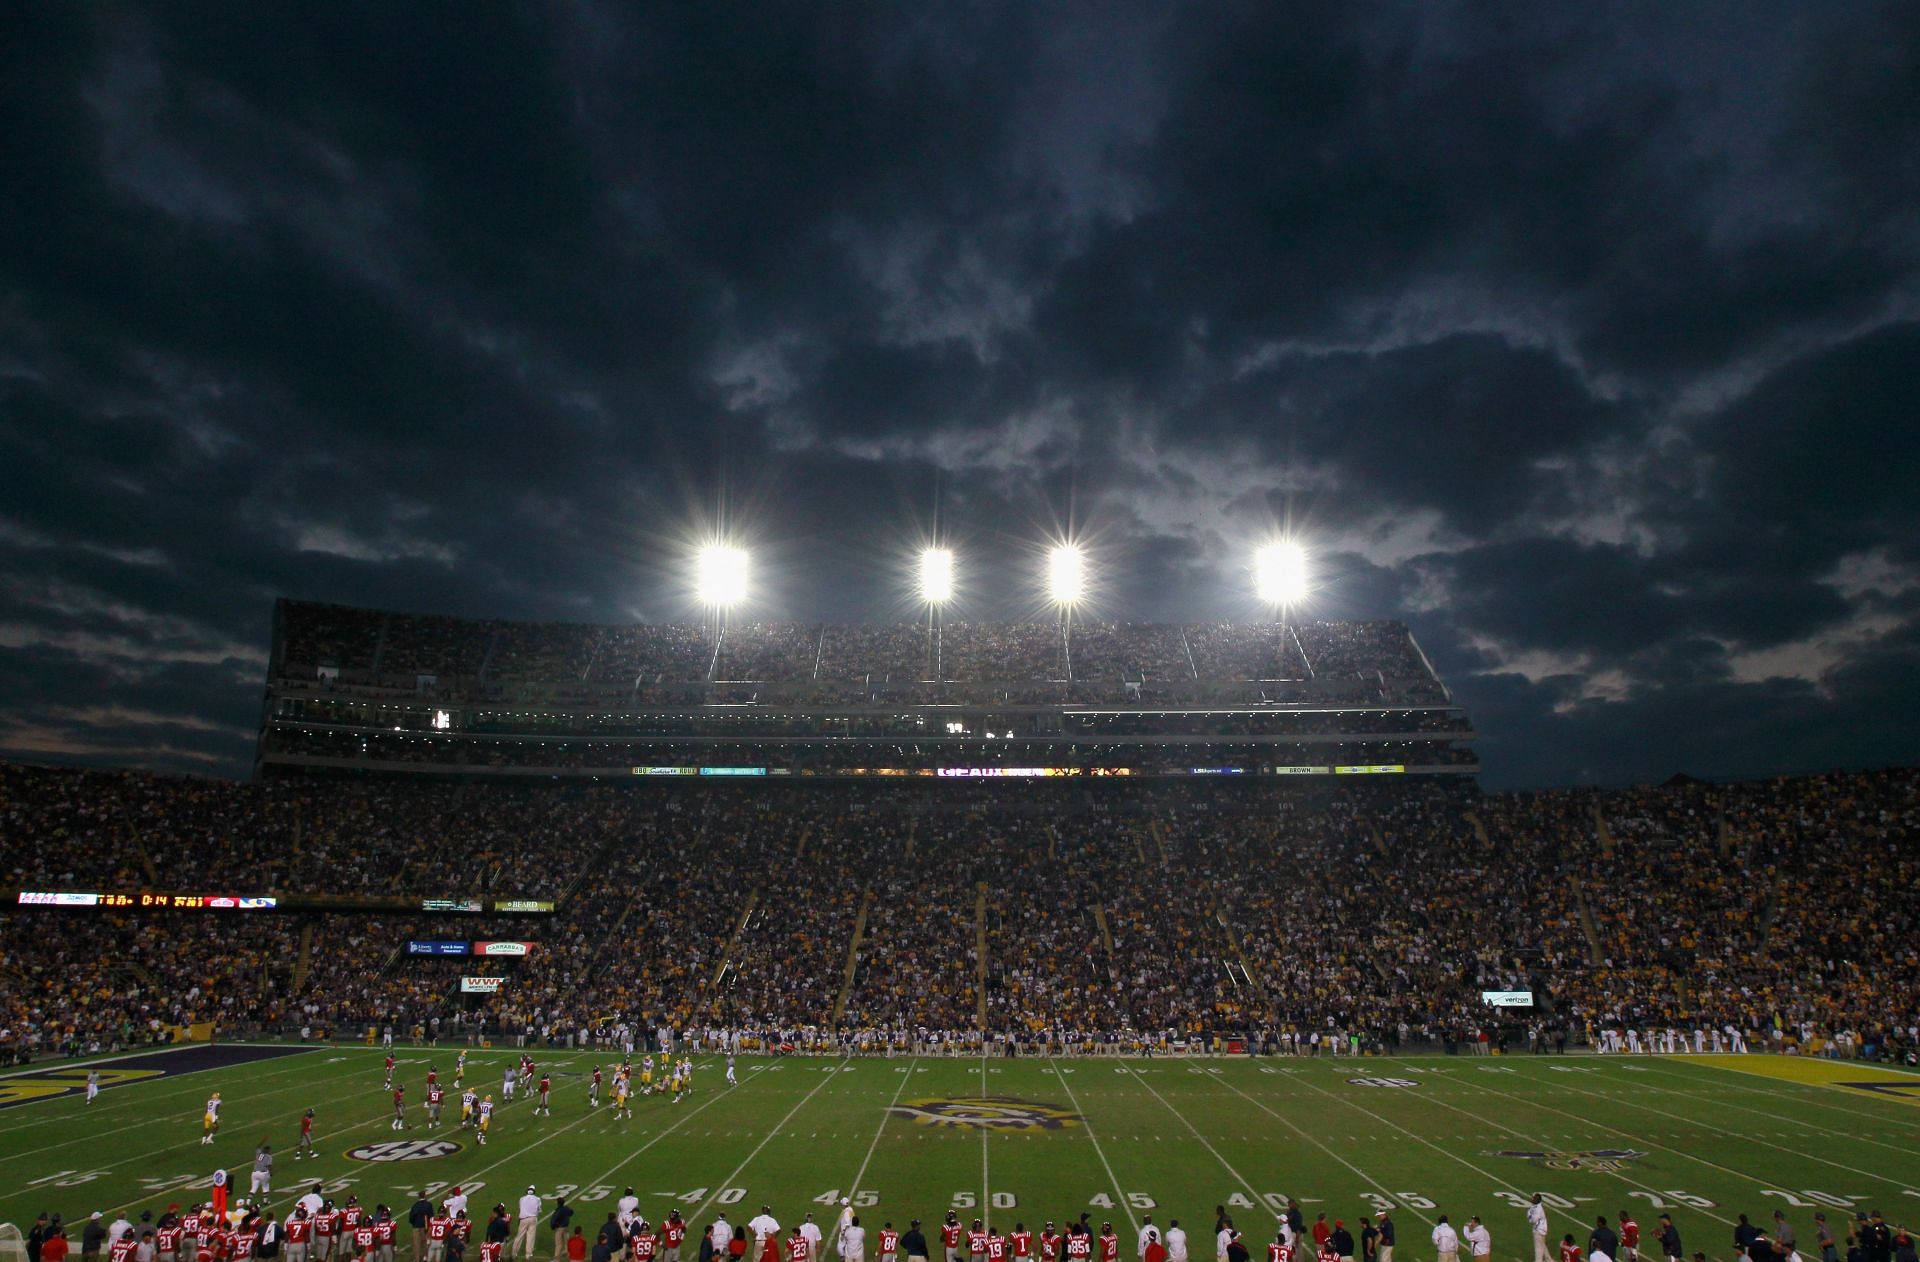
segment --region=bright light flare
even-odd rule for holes
[[[743,602],[747,596],[749,572],[749,554],[744,550],[733,546],[716,544],[701,547],[696,559],[696,594],[701,603],[712,607],[729,608]]]
[[[1048,590],[1050,598],[1056,604],[1070,606],[1078,602],[1084,593],[1085,567],[1083,554],[1078,547],[1067,545],[1054,548],[1049,555],[1048,572]]]
[[[922,601],[931,604],[941,604],[953,599],[955,567],[953,552],[946,549],[927,549],[921,553],[919,561],[919,591]]]
[[[1297,543],[1285,542],[1266,545],[1256,551],[1254,559],[1254,586],[1259,599],[1264,603],[1276,606],[1296,605],[1305,599],[1309,588],[1308,560],[1306,550]]]

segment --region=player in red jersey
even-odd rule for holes
[[[181,1240],[185,1232],[179,1220],[174,1219],[171,1214],[161,1218],[161,1225],[156,1229],[155,1242],[156,1262],[176,1262]],[[296,1262],[304,1262],[303,1258]]]
[[[376,1231],[370,1218],[363,1216],[361,1220],[353,1229],[351,1237],[355,1254],[362,1262],[374,1262],[376,1243]]]
[[[324,1201],[320,1210],[314,1214],[314,1249],[317,1262],[333,1262],[340,1227],[341,1213],[329,1199]]]
[[[1625,1209],[1619,1212],[1619,1256],[1616,1262],[1639,1262],[1640,1227]]]
[[[392,1089],[394,1085],[394,1074],[397,1061],[390,1052],[385,1058],[384,1064],[386,1089]]]
[[[124,1230],[112,1244],[109,1251],[110,1262],[131,1262],[139,1243],[132,1230]]]
[[[551,1116],[550,1103],[550,1095],[551,1085],[549,1075],[542,1073],[538,1081],[536,1106],[532,1112]]]
[[[878,1262],[897,1262],[900,1233],[892,1227],[891,1221],[884,1223],[877,1234]]]
[[[1065,1238],[1065,1253],[1070,1262],[1084,1262],[1092,1256],[1092,1239],[1083,1231],[1074,1231]]]
[[[589,1086],[589,1108],[597,1107],[599,1100],[599,1095],[603,1080],[603,1072],[601,1067],[596,1065],[591,1074]]]
[[[431,1065],[426,1076],[426,1085],[430,1088],[438,1084],[437,1067]]]
[[[1561,1262],[1582,1262],[1582,1250],[1575,1242],[1574,1236],[1569,1233],[1564,1236],[1559,1248],[1559,1254]]]
[[[314,1109],[310,1107],[302,1113],[299,1125],[299,1134],[293,1159],[297,1161],[319,1156],[312,1140],[315,1115]]]
[[[377,1262],[394,1262],[397,1236],[397,1225],[388,1207],[383,1204],[379,1209],[373,1224]]]
[[[959,1244],[963,1231],[955,1213],[950,1210],[946,1219],[941,1226],[940,1231],[946,1262],[959,1262]]]
[[[662,1255],[662,1262],[681,1262],[681,1248],[686,1235],[687,1228],[678,1211],[674,1210],[670,1212],[660,1231]]]
[[[236,1259],[251,1259],[260,1233],[260,1220],[250,1212],[233,1232],[230,1256]]]
[[[283,1227],[286,1262],[307,1262],[312,1234],[312,1223],[304,1207],[296,1205]]]
[[[658,1248],[658,1239],[649,1222],[642,1218],[635,1221],[629,1240],[629,1262],[654,1262]]]
[[[440,1121],[441,1110],[444,1099],[444,1090],[436,1084],[430,1084],[427,1088],[425,1105],[428,1116],[428,1124],[437,1126]]]
[[[1039,1237],[1041,1262],[1059,1262],[1062,1238],[1056,1230],[1053,1221],[1047,1220]]]
[[[1007,1244],[1005,1236],[989,1226],[986,1243],[986,1256],[989,1262],[1005,1262],[1007,1254]]]
[[[981,1219],[977,1218],[972,1221],[970,1229],[966,1233],[967,1246],[970,1262],[984,1262],[988,1237],[989,1233],[984,1228]]]
[[[812,1262],[811,1251],[811,1243],[801,1231],[800,1226],[796,1223],[786,1243],[786,1252],[787,1262]]]
[[[446,1242],[452,1230],[453,1220],[443,1209],[432,1216],[428,1221],[426,1262],[443,1262],[446,1251]]]
[[[1012,1231],[1007,1233],[1007,1250],[1013,1254],[1014,1262],[1025,1262],[1033,1256],[1033,1233],[1028,1231],[1026,1223],[1014,1223]]]
[[[1099,1239],[1099,1254],[1100,1262],[1118,1262],[1120,1241],[1111,1223],[1103,1222]]]

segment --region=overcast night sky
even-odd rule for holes
[[[900,557],[938,520],[960,551],[973,616],[1021,616],[1033,608],[1035,546],[1060,530],[1087,540],[1103,580],[1098,613],[1129,619],[1249,618],[1248,551],[1289,526],[1316,556],[1318,617],[1403,617],[1477,721],[1490,787],[1601,783],[1912,762],[1920,676],[1920,5],[1703,3],[453,5],[8,5],[0,78],[0,754],[245,776],[256,734],[272,600],[281,595],[470,615],[597,621],[688,617],[679,564],[694,529],[721,522],[752,544],[764,582],[755,617],[897,618]]]

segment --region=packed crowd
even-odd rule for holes
[[[0,870],[17,889],[179,889],[555,899],[556,914],[518,917],[334,912],[143,913],[136,908],[17,908],[0,915],[0,1049],[135,1042],[195,1021],[317,1035],[382,1025],[455,1039],[490,1034],[579,1041],[618,1028],[756,1028],[793,1040],[968,1041],[1121,1046],[1240,1032],[1267,1046],[1574,1040],[1608,1045],[1699,1033],[1806,1053],[1911,1057],[1920,1045],[1920,774],[1912,770],[1616,791],[1481,794],[1470,785],[1209,781],[914,785],[762,782],[635,793],[625,786],[420,785],[390,781],[301,780],[238,785],[192,779],[0,767]],[[461,995],[457,983],[476,960],[410,958],[403,945],[416,937],[531,940],[526,957],[485,963],[507,979],[497,995]],[[1540,1006],[1503,1017],[1480,1003],[1486,990],[1532,991]]]

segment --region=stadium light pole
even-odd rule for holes
[[[709,681],[717,676],[719,659],[723,647],[728,613],[746,599],[749,590],[750,556],[745,550],[729,544],[716,543],[703,546],[696,555],[695,574],[695,590],[697,599],[715,613],[716,640],[708,671]]]
[[[1083,597],[1085,586],[1085,558],[1080,548],[1071,544],[1064,544],[1051,549],[1048,560],[1048,589],[1050,598],[1059,609],[1063,665],[1066,678],[1071,683],[1072,673],[1070,643],[1070,626],[1072,609]]]
[[[1050,599],[1064,609],[1069,609],[1081,599],[1084,589],[1084,558],[1080,549],[1072,544],[1054,547],[1049,556],[1048,573],[1048,588]]]
[[[943,605],[953,597],[955,565],[952,550],[942,548],[928,548],[921,553],[919,561],[919,595],[928,606],[929,628],[935,662],[935,682],[944,682],[944,676],[940,614]]]
[[[1255,551],[1253,569],[1256,594],[1262,602],[1282,610],[1302,602],[1307,595],[1309,582],[1309,570],[1306,550],[1300,544],[1289,541],[1264,545]]]
[[[748,593],[750,556],[743,548],[725,544],[712,544],[700,548],[696,560],[696,596],[702,604],[724,611],[744,601]]]

